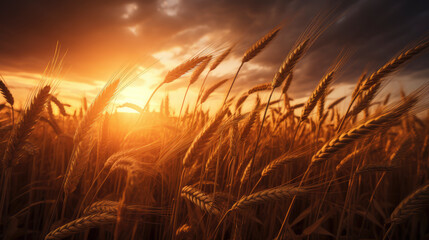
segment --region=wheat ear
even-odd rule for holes
[[[216,83],[206,90],[202,96],[200,102],[202,104],[206,101],[211,94],[212,93],[218,88],[220,87],[228,81],[230,79],[226,79],[222,80]]]
[[[22,152],[22,148],[28,138],[32,132],[36,124],[39,119],[47,101],[49,97],[51,88],[50,86],[46,86],[41,88],[32,101],[29,106],[25,110],[21,118],[18,122],[13,129],[8,142],[3,158],[3,168],[6,169],[12,166],[14,161],[18,161],[21,156]]]
[[[225,108],[218,113],[210,123],[206,125],[206,126],[199,134],[194,140],[191,145],[188,149],[183,160],[183,165],[186,167],[191,167],[194,162],[195,159],[202,154],[207,147],[208,147],[209,143],[215,134],[222,120],[225,115],[229,109]]]
[[[265,190],[243,197],[239,200],[231,207],[230,211],[237,210],[242,210],[250,208],[250,207],[268,203],[269,202],[282,200],[293,197],[298,194],[306,193],[307,191],[302,188],[290,186],[282,186],[284,187],[279,187]]]
[[[364,83],[362,83],[362,88],[361,86],[360,91],[364,91],[369,89],[371,87],[377,83],[378,83],[385,77],[389,74],[395,71],[404,63],[409,60],[414,56],[418,54],[423,51],[423,50],[429,46],[429,41],[422,43],[411,49],[401,54],[387,63],[382,67],[375,72],[370,76],[368,77]]]
[[[328,159],[334,154],[340,150],[345,148],[349,144],[358,140],[364,137],[377,133],[377,130],[387,127],[395,123],[398,119],[412,108],[416,104],[418,100],[416,96],[410,96],[397,107],[379,116],[372,119],[335,137],[327,143],[314,155],[312,159],[312,163],[318,163],[324,161]]]
[[[236,73],[228,91],[225,97],[224,104],[226,103],[229,95],[239,73],[241,69],[244,64],[245,63],[249,61],[258,55],[275,37],[280,30],[280,28],[278,27],[272,30],[259,40],[255,43],[247,50],[243,56],[242,61]]]
[[[9,89],[6,85],[4,81],[0,75],[0,90],[4,98],[6,99],[7,103],[9,103],[12,108],[14,104],[14,99],[12,94],[11,93]]]
[[[299,44],[288,56],[284,61],[280,67],[277,73],[276,73],[272,82],[272,85],[273,89],[279,87],[283,82],[288,75],[289,75],[296,64],[299,61],[306,51],[310,41],[311,40],[307,39]]]
[[[86,143],[88,134],[92,126],[97,120],[108,104],[115,95],[117,91],[120,80],[118,79],[106,86],[103,90],[96,98],[89,108],[88,108],[84,117],[79,124],[76,130],[74,137],[74,146],[65,178],[64,183],[64,190],[67,194],[73,192],[76,188],[81,176],[85,170],[88,157],[90,150],[89,148],[84,146],[84,141]]]
[[[182,188],[181,195],[183,198],[187,199],[196,205],[201,209],[207,212],[215,215],[219,215],[220,213],[219,209],[214,202],[214,200],[206,194],[196,189],[189,186],[186,186]]]
[[[45,238],[45,240],[56,240],[65,238],[75,234],[83,232],[91,228],[95,228],[107,224],[111,224],[116,222],[117,216],[113,214],[107,213],[99,213],[80,218],[72,221],[50,232]]]
[[[280,28],[275,28],[265,35],[250,47],[245,53],[242,59],[242,63],[247,62],[254,58],[274,39],[280,30]]]
[[[230,53],[232,51],[233,47],[229,47],[231,48],[226,49],[223,53],[216,58],[210,66],[209,71],[213,71],[214,70],[219,66],[221,62],[223,62]]]
[[[147,101],[144,107],[143,108],[144,111],[146,111],[152,98],[159,88],[165,84],[170,83],[177,79],[198,65],[198,64],[207,59],[207,58],[208,57],[205,56],[201,57],[195,57],[188,60],[184,62],[178,66],[168,72],[164,79],[154,90]]]
[[[399,203],[399,205],[395,208],[390,217],[391,223],[396,224],[403,222],[411,216],[421,213],[424,208],[429,204],[429,184],[428,184],[416,190]]]
[[[322,98],[326,91],[330,83],[332,82],[334,74],[334,71],[331,71],[322,79],[317,87],[313,92],[309,99],[307,101],[302,111],[300,119],[300,123],[306,120],[316,105],[320,98]]]

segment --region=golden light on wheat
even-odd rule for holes
[[[299,83],[296,68],[314,49],[315,44],[328,26],[313,24],[287,49],[281,49],[285,54],[283,60],[272,74],[272,78],[236,93],[237,83],[248,79],[245,69],[286,30],[280,23],[242,51],[233,44],[188,55],[179,61],[166,58],[167,71],[140,67],[124,67],[101,85],[92,86],[97,92],[88,97],[75,99],[72,106],[56,92],[62,82],[56,78],[62,68],[61,55],[57,50],[44,75],[36,76],[43,79],[34,90],[25,106],[17,106],[14,91],[8,88],[9,79],[1,77],[0,88],[4,101],[0,106],[1,170],[0,222],[3,228],[2,235],[5,239],[105,239],[330,239],[362,238],[369,239],[397,238],[413,230],[427,215],[428,195],[429,117],[421,113],[428,110],[428,83],[413,92],[396,91],[381,96],[381,88],[388,85],[390,77],[419,55],[426,54],[429,43],[426,39],[411,45],[372,72],[365,72],[356,81],[356,87],[347,92],[335,82],[352,54],[344,50],[318,80],[315,87],[305,99],[296,102],[289,87]],[[237,66],[221,68],[233,56],[240,56]],[[130,4],[122,18],[128,18],[137,8]],[[173,51],[156,53],[165,58],[175,55]],[[176,93],[169,94],[169,86],[175,86]],[[137,34],[136,28],[129,28],[133,34]],[[171,8],[169,14],[177,14]]]

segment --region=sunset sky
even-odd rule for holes
[[[66,54],[61,80],[56,90],[60,99],[67,103],[78,104],[83,96],[92,99],[109,79],[124,66],[135,66],[138,72],[148,69],[118,97],[117,103],[129,102],[143,106],[152,91],[169,70],[188,58],[203,51],[218,54],[223,49],[237,43],[231,55],[208,78],[209,85],[223,78],[232,77],[239,64],[244,51],[273,27],[281,23],[286,23],[277,38],[257,57],[245,65],[233,89],[233,95],[260,83],[270,82],[295,41],[316,15],[334,10],[337,17],[330,27],[323,33],[297,67],[290,91],[293,98],[300,99],[309,95],[341,50],[346,49],[353,53],[345,65],[335,83],[336,90],[331,98],[345,96],[364,70],[373,71],[401,51],[429,36],[429,2],[425,0],[410,1],[406,0],[307,1],[253,0],[249,1],[215,0],[155,0],[128,2],[124,1],[15,1],[0,2],[0,71],[18,102],[24,103],[26,96],[38,82],[45,66],[52,58],[57,41],[61,44],[62,52]],[[408,92],[429,80],[429,55],[427,50],[391,77],[392,81],[385,90],[397,91],[402,85]],[[154,98],[152,108],[156,107],[168,92],[172,107],[179,108],[190,74],[188,74],[173,83],[162,88]],[[221,88],[210,98],[211,104],[222,101],[226,86]],[[193,103],[201,80],[190,89],[189,102]]]

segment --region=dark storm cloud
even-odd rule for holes
[[[40,72],[52,53],[53,47],[58,40],[69,50],[67,61],[72,67],[72,74],[79,75],[82,79],[107,77],[118,68],[118,64],[174,46],[182,46],[185,50],[200,38],[211,32],[230,30],[226,35],[218,35],[213,41],[214,45],[239,42],[232,56],[240,59],[245,50],[274,26],[282,22],[286,24],[272,44],[251,62],[262,66],[264,70],[251,70],[245,67],[234,90],[238,91],[262,81],[271,81],[272,77],[300,34],[302,34],[315,16],[321,13],[327,13],[334,9],[333,14],[336,18],[315,43],[297,69],[297,77],[291,88],[298,94],[311,91],[342,49],[349,49],[353,54],[349,59],[338,82],[353,83],[365,68],[370,71],[381,65],[406,47],[424,38],[429,32],[429,3],[425,1],[388,0],[332,1],[286,1],[276,0],[264,1],[256,0],[246,1],[216,0],[183,0],[171,6],[173,13],[170,17],[163,9],[163,1],[136,1],[138,8],[128,19],[122,18],[126,2],[118,1],[109,2],[105,1],[68,2],[60,1],[3,1],[0,12],[0,69]],[[406,67],[403,71],[414,72],[426,69],[429,61],[429,54],[425,53]],[[138,25],[139,35],[133,36],[124,30],[126,26]]]

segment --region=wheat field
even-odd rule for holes
[[[2,156],[1,173],[0,231],[3,239],[281,239],[429,239],[428,209],[429,197],[429,126],[427,84],[415,91],[407,93],[398,89],[390,94],[379,94],[394,73],[426,51],[429,41],[424,40],[407,48],[373,72],[365,72],[356,82],[354,91],[335,99],[329,96],[336,86],[335,81],[350,56],[342,54],[326,72],[306,102],[298,103],[290,97],[289,86],[297,83],[293,73],[296,66],[307,53],[313,51],[312,46],[322,31],[309,31],[301,36],[290,49],[272,80],[237,94],[231,91],[239,80],[241,67],[263,52],[283,29],[279,26],[270,31],[242,53],[241,66],[227,78],[207,87],[205,83],[212,71],[222,64],[236,50],[233,46],[208,54],[199,54],[171,69],[146,102],[115,105],[114,99],[129,83],[126,74],[120,74],[107,83],[91,103],[84,101],[73,114],[68,104],[55,94],[57,81],[43,81],[32,93],[26,106],[20,109],[14,106],[14,92],[7,87],[7,79],[1,79],[0,89],[4,99],[0,112],[1,152]],[[150,112],[151,99],[161,87],[180,80],[187,87],[179,114],[172,115],[167,97],[159,109]],[[214,92],[223,92],[224,103],[217,108],[203,108]],[[185,101],[188,90],[192,84],[201,84],[197,102]],[[131,117],[111,109],[128,108],[136,112]],[[60,67],[54,61],[47,69],[53,75]],[[339,104],[347,104],[347,111],[340,110]]]

